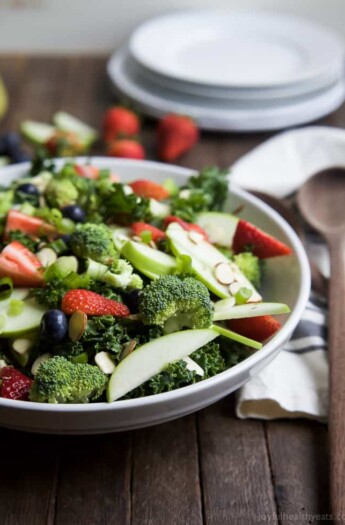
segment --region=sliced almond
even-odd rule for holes
[[[110,353],[104,351],[96,354],[95,358],[95,362],[100,369],[103,373],[109,375],[113,373],[115,369],[115,365]]]
[[[156,243],[152,240],[149,242],[149,246],[154,249],[157,249],[157,247]]]
[[[50,359],[52,354],[46,353],[37,358],[33,363],[31,369],[31,374],[35,376],[41,364]]]
[[[142,241],[141,237],[134,235],[132,238],[133,241],[138,242],[142,242]]]
[[[201,233],[192,230],[192,231],[189,232],[189,238],[193,243],[198,244],[204,240],[204,235]]]
[[[232,295],[236,295],[242,287],[240,283],[236,281],[233,281],[229,286],[229,290]]]
[[[34,344],[32,339],[24,338],[19,338],[15,340],[14,340],[12,344],[12,347],[15,352],[21,355],[24,355],[28,353],[33,346],[33,344]]]
[[[226,285],[227,285],[233,282],[235,278],[235,275],[231,267],[228,263],[225,263],[221,262],[223,263],[218,263],[215,268],[215,276],[219,283]]]
[[[10,366],[2,359],[0,359],[0,370],[3,368],[8,367],[6,366]]]

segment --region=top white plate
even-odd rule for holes
[[[314,79],[342,63],[344,54],[341,41],[332,33],[326,29],[311,22],[288,15],[263,12],[195,11],[188,11],[160,17],[145,23],[134,32],[130,39],[129,48],[132,55],[142,66],[156,73],[178,80],[212,86],[255,88],[278,86],[286,86]]]

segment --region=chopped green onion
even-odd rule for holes
[[[84,352],[76,356],[71,357],[71,361],[74,363],[79,364],[84,364],[88,363],[88,356],[87,352]]]
[[[35,215],[36,209],[33,205],[27,202],[24,202],[20,207],[20,211],[26,215],[30,215],[31,216]]]
[[[59,255],[67,251],[68,248],[66,244],[63,239],[57,239],[49,244],[48,247],[52,249],[56,252],[57,255]]]
[[[23,310],[24,306],[24,301],[16,299],[11,299],[9,305],[7,312],[9,316],[16,316],[21,314]]]
[[[191,273],[193,273],[192,266],[192,260],[190,256],[186,254],[179,254],[176,258],[176,268],[175,272],[178,274]]]
[[[13,284],[12,279],[8,277],[5,277],[0,279],[0,301],[8,298],[11,296],[13,288]]]
[[[152,232],[148,230],[145,230],[141,232],[140,236],[143,243],[148,244],[152,241]]]
[[[253,291],[250,289],[245,287],[241,287],[238,292],[234,295],[236,303],[237,304],[243,304],[247,303],[248,299],[252,296]]]
[[[178,194],[179,190],[179,188],[175,181],[173,179],[169,178],[170,179],[166,179],[163,183],[163,187],[169,192],[170,196],[175,196]]]
[[[100,169],[99,171],[99,175],[98,179],[109,179],[111,174],[110,170],[108,169]]]

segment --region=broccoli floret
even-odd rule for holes
[[[108,379],[106,375],[102,373],[98,367],[87,364],[75,364],[61,356],[56,356],[41,364],[35,377],[34,382],[29,395],[31,401],[46,403],[86,403],[98,399],[104,391],[107,385]]]
[[[259,288],[261,284],[261,266],[259,258],[249,252],[244,252],[238,254],[234,256],[234,261],[248,280],[257,288]]]
[[[140,276],[136,274],[133,274],[133,268],[130,263],[122,259],[120,259],[110,268],[103,264],[88,258],[87,263],[87,269],[86,273],[93,279],[107,284],[115,288],[119,288],[124,290],[134,288],[141,289],[143,286],[143,282]]]
[[[62,208],[65,206],[74,204],[77,202],[79,194],[77,189],[71,181],[66,179],[53,178],[48,184],[45,190],[45,197],[49,206],[58,208]]]
[[[161,277],[144,288],[140,297],[140,313],[145,324],[156,325],[164,327],[165,333],[177,331],[185,327],[192,328],[207,328],[212,324],[213,308],[209,293],[207,289],[201,282],[194,278],[189,276],[166,275]]]
[[[88,258],[106,265],[113,265],[117,260],[119,255],[115,247],[112,237],[111,232],[107,226],[102,224],[84,223],[86,224],[78,224],[72,235],[69,243],[72,251],[77,257]]]

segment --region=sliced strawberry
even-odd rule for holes
[[[108,155],[121,158],[128,158],[140,160],[145,158],[145,151],[143,147],[140,143],[135,140],[129,139],[117,139],[108,144],[107,151]]]
[[[131,137],[137,135],[140,130],[140,122],[138,116],[132,111],[124,107],[116,106],[107,110],[104,116],[103,123],[103,137],[106,142],[108,142],[121,136]]]
[[[27,400],[29,392],[31,388],[33,381],[19,371],[12,367],[5,367],[0,370],[0,379],[1,383],[0,392],[0,397],[9,399],[18,400]]]
[[[80,177],[96,180],[99,178],[99,168],[96,167],[91,165],[79,165],[77,164],[73,166],[75,170]]]
[[[62,309],[64,313],[71,314],[78,310],[88,315],[98,316],[105,315],[112,315],[118,317],[125,317],[131,314],[127,306],[122,303],[106,298],[94,292],[81,289],[67,291],[62,300]]]
[[[4,248],[0,254],[0,277],[10,277],[16,287],[35,287],[43,285],[43,277],[42,264],[35,255],[18,241],[13,241]]]
[[[174,223],[174,222],[179,224],[182,228],[188,231],[194,231],[199,233],[203,235],[205,240],[208,241],[208,235],[205,230],[198,225],[193,223],[189,223],[175,216],[169,216],[164,219],[164,227],[167,228],[169,224]]]
[[[264,341],[270,337],[280,329],[281,325],[275,318],[269,315],[255,317],[239,319],[234,319],[227,321],[229,329],[244,336],[255,340],[260,342]]]
[[[10,232],[18,230],[30,236],[38,238],[43,235],[52,236],[56,233],[56,229],[51,225],[42,220],[42,219],[25,214],[17,210],[12,209],[8,212],[5,228],[5,238],[8,238]]]
[[[148,198],[152,198],[158,200],[158,201],[166,199],[169,197],[169,192],[161,185],[149,180],[145,179],[141,179],[134,181],[128,185],[130,185],[134,193],[142,197]]]
[[[250,247],[254,255],[262,259],[278,256],[288,255],[292,253],[292,249],[275,238],[269,235],[252,224],[244,220],[240,219],[237,226],[233,241],[233,249],[235,253],[245,251],[247,247]]]
[[[136,222],[131,225],[131,229],[135,235],[139,236],[145,231],[149,231],[152,235],[152,240],[155,242],[166,238],[166,234],[163,231],[156,227],[149,224],[147,224],[143,222]]]
[[[96,180],[99,178],[100,170],[100,169],[94,166],[88,165],[79,165],[77,164],[73,166],[75,170],[80,177]],[[110,181],[114,183],[116,183],[120,182],[120,176],[115,173],[110,173]]]
[[[199,139],[199,131],[194,122],[190,117],[181,115],[172,114],[168,114],[160,121],[157,130],[158,155],[162,160],[170,162],[174,160],[192,148],[196,144]]]

